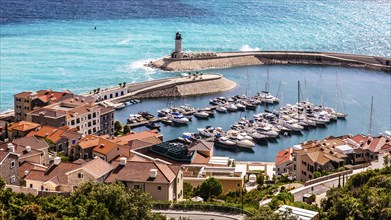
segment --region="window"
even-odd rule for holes
[[[83,179],[84,179],[84,174],[80,173],[78,173],[78,178]]]
[[[134,185],[134,189],[139,189],[140,188],[139,185]]]
[[[14,168],[16,163],[14,159],[12,162],[11,160],[11,167],[9,168]]]
[[[309,179],[312,179],[312,175],[309,175]]]
[[[158,190],[161,191],[162,189],[162,187],[160,186],[158,186]]]
[[[16,178],[14,174],[12,177],[11,175],[10,182],[13,183],[16,181]]]
[[[33,184],[30,184],[30,188],[33,188]]]

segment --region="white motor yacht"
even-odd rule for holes
[[[185,117],[181,114],[175,112],[173,113],[172,113],[170,118],[174,123],[181,124],[187,124],[189,123],[189,119]]]

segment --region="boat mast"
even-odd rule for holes
[[[269,90],[269,72],[267,68],[267,80],[265,86],[265,92],[268,92]]]
[[[372,125],[373,121],[372,123],[373,117],[373,102],[374,98],[372,95],[371,102],[370,117],[369,130],[369,134],[372,134]]]
[[[338,74],[336,71],[336,110],[338,113],[339,106],[338,91],[339,91],[338,88]]]
[[[320,73],[320,82],[321,80],[320,85],[321,83],[320,88],[320,106],[323,106],[323,82],[322,73]]]
[[[304,77],[304,81],[305,85],[304,84],[305,89],[304,87],[305,95],[305,99],[308,103],[309,102],[308,89],[307,84],[306,77]]]
[[[298,121],[300,121],[300,115],[299,111],[300,101],[301,97],[300,99],[300,81],[298,81],[298,100],[297,107]]]

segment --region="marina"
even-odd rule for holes
[[[289,103],[294,104],[298,102],[298,95],[297,80],[301,81],[303,93],[301,92],[302,100],[307,100],[316,105],[321,105],[320,80],[322,74],[323,87],[322,98],[323,106],[328,106],[337,109],[336,92],[336,72],[338,72],[338,83],[343,92],[346,110],[349,115],[346,120],[340,120],[328,123],[323,126],[310,127],[302,132],[288,135],[281,135],[273,140],[259,142],[252,148],[254,152],[250,153],[243,151],[230,151],[225,148],[218,147],[215,152],[220,156],[227,156],[242,160],[255,160],[272,161],[278,151],[304,141],[309,138],[321,139],[330,136],[336,136],[348,133],[368,133],[371,94],[376,93],[374,105],[375,104],[374,135],[388,130],[390,118],[389,108],[390,104],[388,99],[390,75],[382,72],[336,67],[325,67],[321,68],[314,66],[287,66],[258,66],[219,70],[224,76],[237,82],[239,86],[232,90],[222,93],[191,97],[177,97],[172,105],[179,106],[189,103],[193,109],[201,109],[208,107],[215,109],[215,117],[208,117],[208,119],[198,119],[194,117],[187,125],[173,126],[160,123],[160,131],[167,140],[176,139],[186,133],[198,133],[197,129],[211,126],[215,128],[220,127],[225,131],[230,130],[232,125],[244,118],[251,119],[254,115],[268,111],[272,112]],[[264,88],[268,70],[270,74],[270,93],[276,95],[281,83],[279,103],[273,105],[259,104],[255,110],[237,111],[225,111],[221,113],[216,110],[219,105],[208,104],[212,100],[223,97],[229,98],[237,95],[252,94],[260,93]],[[124,109],[116,111],[116,119],[126,124],[126,119],[131,114],[147,110],[152,114],[157,115],[157,110],[167,108],[168,104],[167,98],[158,98],[151,100],[145,99],[140,104],[128,106]],[[368,82],[376,83],[382,90],[378,90],[373,87],[362,87]],[[351,82],[351,79],[359,74],[361,78]],[[135,131],[145,130],[145,127],[136,127]],[[339,102],[339,112],[343,109],[343,103]]]

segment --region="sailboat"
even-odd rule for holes
[[[335,114],[337,117],[338,118],[345,119],[348,115],[349,114],[344,113],[345,111],[346,113],[345,106],[342,95],[342,91],[339,85],[338,77],[338,73],[336,73],[336,110]],[[338,95],[340,92],[341,99],[343,104],[344,110],[344,112],[340,112],[339,111],[339,99]]]
[[[270,94],[269,89],[269,72],[267,68],[267,80],[265,84],[265,88],[260,95],[261,100],[263,103],[270,104],[278,103],[279,101],[279,99]]]

